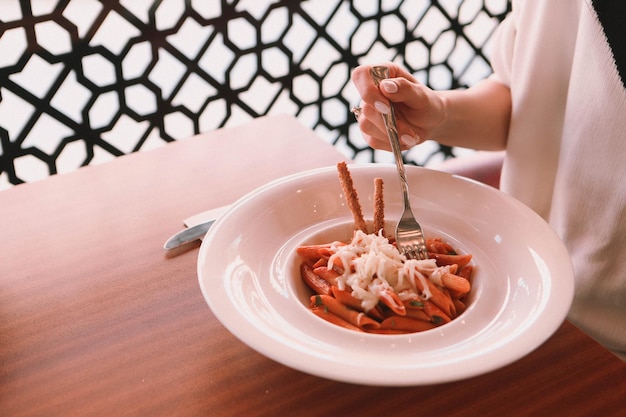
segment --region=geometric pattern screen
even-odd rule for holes
[[[392,162],[390,153],[371,150],[362,139],[349,109],[360,100],[350,81],[351,69],[360,64],[393,60],[411,70],[419,80],[435,89],[465,88],[491,73],[487,54],[492,33],[511,8],[508,0],[281,0],[2,0],[0,7],[0,189],[109,160],[128,153],[154,148],[192,135],[242,123],[264,114],[291,113],[347,156],[359,162]],[[407,163],[422,165],[454,155],[458,150],[427,143],[404,154]]]

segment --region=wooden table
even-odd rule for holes
[[[298,171],[335,164],[343,156],[289,116],[262,118],[242,127],[221,130],[171,144],[152,151],[124,156],[104,165],[90,167],[0,192],[0,416],[370,416],[579,415],[607,416],[626,411],[626,365],[566,321],[542,347],[511,366],[469,380],[433,386],[394,388],[351,385],[311,376],[273,362],[239,342],[215,318],[202,297],[196,277],[197,243],[171,254],[162,250],[163,241],[182,226],[183,217],[231,202],[265,182]]]

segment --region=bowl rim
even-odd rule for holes
[[[237,212],[268,191],[291,185],[305,179],[336,172],[336,167],[329,166],[292,174],[272,181],[248,193],[241,198],[222,216],[216,222],[202,243],[198,257],[197,273],[201,290],[206,301],[217,318],[226,328],[243,342],[267,357],[293,368],[319,376],[346,382],[370,385],[417,385],[452,381],[478,375],[506,365],[522,357],[543,343],[553,334],[565,318],[573,297],[573,274],[570,260],[566,268],[571,269],[563,274],[568,276],[560,290],[559,308],[550,310],[552,314],[543,322],[542,331],[538,334],[527,335],[522,349],[513,347],[508,355],[496,355],[487,363],[483,363],[479,366],[467,366],[460,372],[447,370],[438,375],[423,377],[412,376],[400,370],[383,370],[384,378],[375,372],[370,378],[359,366],[346,366],[352,373],[339,372],[335,369],[318,369],[309,361],[311,355],[301,351],[301,347],[292,345],[283,341],[277,342],[280,346],[273,345],[266,337],[262,344],[255,338],[260,337],[258,332],[250,336],[251,326],[237,327],[241,324],[219,311],[225,307],[214,299],[201,259],[208,254],[212,240]],[[523,213],[528,221],[540,224],[547,235],[556,242],[561,241],[542,218],[520,202],[509,195],[479,182],[462,177],[421,167],[407,166],[407,176],[423,173],[462,182],[494,194],[507,204]],[[372,171],[384,171],[395,170],[395,165],[375,163],[376,164],[348,164],[351,174],[358,175]],[[387,341],[400,341],[415,338],[416,334],[402,335],[368,335],[364,339],[383,338]],[[485,350],[482,355],[498,353],[513,340],[506,338]],[[547,300],[543,300],[544,305],[539,307],[542,314],[548,306]],[[568,254],[564,247],[558,248],[561,255]],[[389,375],[399,375],[394,381]],[[354,332],[340,328],[339,331]],[[551,292],[545,296],[550,299]],[[347,218],[351,218],[349,212]]]

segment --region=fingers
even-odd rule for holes
[[[376,86],[368,66],[360,66],[354,69],[352,76],[352,80],[362,99],[361,105],[362,113],[359,119],[359,125],[365,139],[369,145],[377,149],[389,150],[390,147],[381,113],[388,113],[392,104],[395,112],[399,136],[403,149],[407,149],[420,143],[428,137],[433,127],[437,125],[442,118],[440,99],[433,91],[420,83],[407,71],[393,63],[388,63],[390,77],[380,83],[380,87]]]
[[[390,145],[383,119],[380,112],[376,109],[362,102],[360,108],[359,114],[357,119],[363,138],[371,148],[391,151],[391,145]]]
[[[382,115],[380,110],[361,101],[361,104],[356,111],[352,110],[356,117],[358,115],[357,120],[364,139],[372,148],[391,151],[391,147]],[[401,148],[405,150],[421,142],[420,138],[416,135],[408,128],[403,130],[401,122],[398,122],[399,139],[401,143]],[[406,131],[411,133],[401,133]]]
[[[373,104],[380,101],[383,104],[387,104],[392,95],[398,92],[398,88],[414,84],[418,84],[417,80],[408,72],[395,64],[391,63],[387,63],[389,70],[389,79],[382,82],[380,90],[376,85],[370,73],[371,66],[363,65],[354,69],[351,75],[351,80],[365,102]]]

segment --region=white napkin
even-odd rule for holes
[[[206,221],[213,219],[217,219],[229,209],[230,205],[219,207],[202,212],[191,216],[185,219],[183,222],[187,227],[191,227]]]

